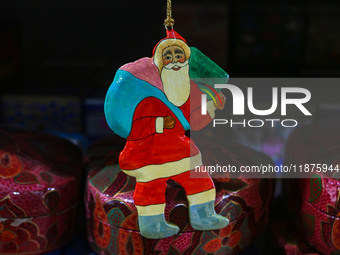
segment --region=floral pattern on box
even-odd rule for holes
[[[67,242],[73,234],[77,205],[79,197],[81,166],[82,168],[82,155],[78,148],[67,141],[51,135],[14,128],[0,128],[0,254],[40,254],[58,248]]]
[[[223,229],[211,231],[196,231],[191,228],[188,217],[187,201],[183,188],[174,182],[169,181],[166,193],[166,202],[165,215],[166,219],[180,227],[181,231],[178,235],[160,239],[146,239],[140,235],[137,222],[137,212],[132,198],[135,184],[135,179],[126,175],[120,170],[117,159],[124,145],[124,140],[114,135],[91,146],[88,155],[88,164],[89,170],[85,202],[87,206],[88,234],[89,241],[93,249],[99,254],[236,254],[248,245],[261,232],[267,220],[269,205],[273,192],[274,183],[273,179],[219,178],[214,180],[217,193],[215,204],[216,212],[229,218],[230,224]],[[223,159],[215,159],[223,161],[228,159],[230,163],[237,164],[246,161],[255,164],[272,162],[266,156],[237,144],[231,144],[227,147],[217,144],[210,144],[201,149],[204,158],[208,158],[212,147],[217,147],[223,151]],[[197,140],[196,145],[201,145]]]
[[[288,196],[289,206],[296,215],[296,224],[302,234],[301,237],[317,250],[323,254],[340,254],[340,182],[339,175],[340,171],[335,171],[319,172],[315,171],[305,175],[309,178],[301,178],[287,181],[286,187]],[[337,165],[340,169],[340,136],[339,134],[340,126],[308,126],[297,130],[291,135],[288,141],[286,150],[285,163],[299,165],[320,163],[328,166],[332,165],[333,170]]]

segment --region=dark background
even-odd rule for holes
[[[113,78],[116,69],[123,64],[151,54],[154,45],[164,36],[163,21],[165,14],[165,1],[153,0],[146,1],[72,0],[46,1],[0,0],[0,61],[1,93],[18,92],[75,94],[85,96],[96,94],[102,97]],[[176,22],[175,29],[188,40],[189,45],[197,47],[224,68],[232,77],[337,77],[340,73],[340,5],[334,1],[255,1],[182,1],[173,1],[173,16]]]

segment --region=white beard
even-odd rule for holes
[[[173,64],[171,63],[163,67],[161,74],[161,78],[163,85],[164,92],[168,99],[173,104],[178,107],[183,105],[188,99],[190,95],[190,84],[189,69],[188,60],[183,63],[179,63]],[[176,67],[181,65],[181,69],[176,71],[171,68]]]

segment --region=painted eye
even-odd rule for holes
[[[181,55],[176,55],[176,58],[179,59],[183,56]]]
[[[165,56],[165,60],[170,60],[171,58],[171,56]]]

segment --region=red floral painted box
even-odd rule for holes
[[[287,192],[290,209],[297,214],[296,221],[301,234],[300,236],[312,246],[323,254],[340,254],[340,168],[340,136],[339,134],[340,126],[309,126],[297,130],[292,133],[288,141],[286,149],[285,163],[297,165],[298,169],[302,167],[304,176],[309,177],[291,180],[287,180]]]
[[[66,243],[73,234],[80,183],[80,178],[82,163],[81,151],[75,146],[66,140],[51,135],[18,129],[6,129],[0,128],[0,254],[41,254],[60,247]]]
[[[228,217],[230,224],[226,227],[219,230],[209,231],[195,231],[190,225],[188,217],[188,206],[184,189],[176,183],[169,181],[166,193],[166,203],[165,214],[166,220],[179,226],[182,231],[177,235],[161,239],[148,239],[141,236],[138,228],[137,217],[137,211],[133,201],[133,195],[135,184],[135,179],[123,173],[120,169],[118,163],[119,152],[124,148],[125,141],[116,135],[91,145],[88,154],[88,164],[89,172],[87,180],[87,188],[85,200],[87,206],[88,236],[90,244],[97,254],[219,254],[236,254],[247,246],[266,225],[270,202],[273,193],[274,183],[273,179],[249,179],[241,177],[232,179],[227,176],[214,179],[216,191],[215,211],[221,215]],[[204,164],[208,165],[217,164],[223,165],[233,164],[237,166],[244,164],[250,164],[255,165],[263,163],[272,164],[271,160],[262,154],[237,144],[231,144],[227,146],[213,143],[208,139],[203,139],[195,142],[202,152]],[[223,157],[213,157],[212,153],[216,150],[222,151]]]

